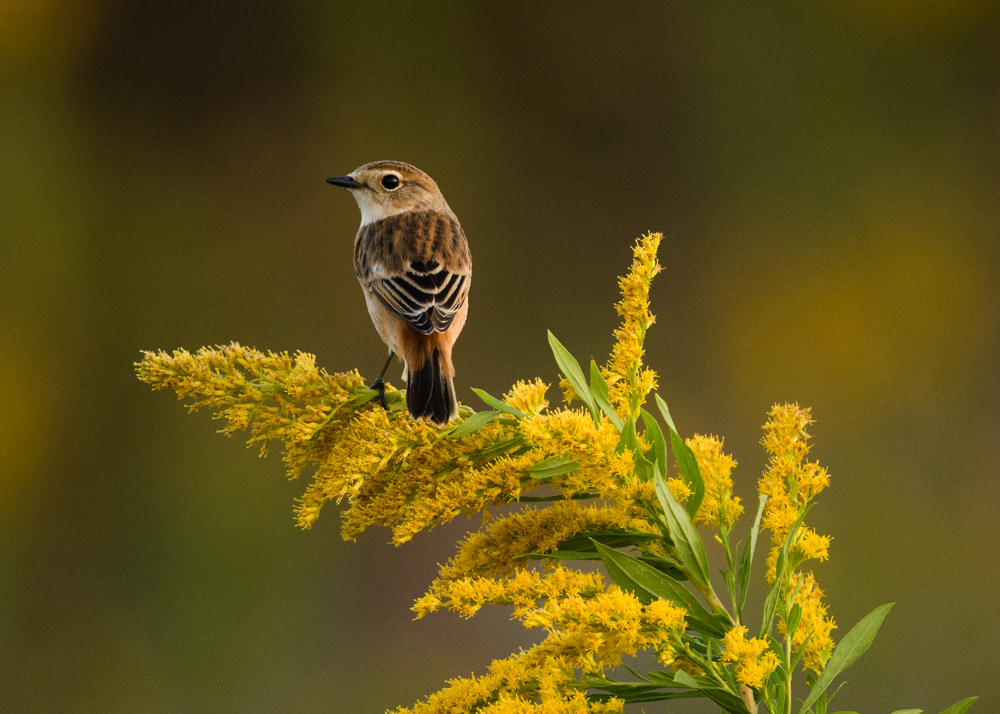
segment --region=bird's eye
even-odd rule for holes
[[[381,180],[381,185],[386,189],[391,191],[397,189],[400,185],[400,177],[394,174],[386,174]]]

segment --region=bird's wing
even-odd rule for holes
[[[425,262],[409,261],[406,265],[405,272],[395,275],[379,275],[374,272],[368,286],[386,307],[395,312],[420,333],[445,332],[466,301],[471,281],[471,275],[447,271],[440,262],[430,260]]]

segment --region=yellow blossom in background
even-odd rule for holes
[[[736,678],[738,682],[752,688],[760,688],[763,682],[777,666],[779,662],[777,656],[769,649],[768,644],[764,639],[754,638],[746,639],[747,627],[740,626],[732,628],[728,631],[722,641],[724,649],[722,656],[722,661],[734,665]]]

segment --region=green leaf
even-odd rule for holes
[[[681,670],[677,670],[674,674],[674,682],[678,686],[696,689],[700,688],[698,682],[689,674]]]
[[[472,391],[478,395],[483,401],[494,409],[521,418],[527,418],[527,415],[519,410],[494,397],[483,390],[472,387]]]
[[[687,511],[693,519],[704,498],[705,487],[695,455],[679,435],[674,425],[665,401],[657,393],[655,397],[659,409],[669,427],[671,447],[675,459],[680,467],[683,477],[692,491],[692,495],[687,499]]]
[[[634,466],[637,477],[644,482],[649,480],[652,476],[652,466],[641,452],[637,436],[633,417],[629,416],[625,422],[621,431],[621,435],[618,443],[616,447],[616,452],[621,453],[627,449],[633,453]]]
[[[670,687],[675,686],[674,677],[673,673],[660,670],[654,670],[647,673],[647,677],[650,681],[658,683],[661,686],[665,686]]]
[[[545,459],[528,468],[528,473],[531,478],[536,479],[544,479],[576,471],[579,467],[579,463],[575,461],[559,456],[554,456]]]
[[[939,714],[963,714],[979,697],[970,697],[958,702]]]
[[[710,699],[721,706],[728,712],[733,712],[737,714],[749,714],[749,711],[743,701],[737,696],[722,689],[708,688],[707,687],[700,690]]]
[[[559,549],[590,551],[595,551],[593,543],[595,541],[612,548],[629,547],[627,546],[639,547],[643,544],[656,540],[663,540],[660,535],[643,531],[636,529],[611,528],[602,530],[587,530],[576,534],[564,540],[558,544]]]
[[[464,420],[451,431],[450,436],[452,438],[462,437],[475,432],[498,417],[501,412],[496,410],[479,412],[474,414]]]
[[[922,714],[923,710],[921,709],[906,709],[902,710],[897,710],[891,713],[893,714]]]
[[[620,693],[605,695],[590,694],[586,696],[588,700],[599,701],[607,701],[613,696],[625,700],[626,704],[658,701],[678,699],[703,697],[704,695],[699,692],[647,692],[634,695],[628,695]]]
[[[518,502],[551,502],[567,500],[586,500],[599,498],[600,494],[590,493],[580,493],[569,496],[558,495],[542,496],[525,496],[523,495],[518,498]]]
[[[776,610],[789,550],[795,535],[804,518],[814,504],[810,504],[800,514],[789,530],[784,541],[782,549],[778,556],[776,567],[776,577],[766,600],[763,615],[762,627],[758,638],[770,633],[770,629]]]
[[[657,472],[654,477],[655,491],[665,515],[670,533],[682,562],[688,571],[689,576],[705,585],[710,585],[711,577],[704,545],[689,515],[670,492],[661,473]]]
[[[569,560],[600,560],[600,556],[594,551],[557,550],[547,553],[527,553],[515,557],[518,559],[539,560],[544,559]]]
[[[760,495],[759,506],[748,542],[744,547],[739,558],[738,564],[737,581],[739,593],[737,612],[738,619],[742,622],[742,613],[748,590],[753,558],[763,512],[768,496]]]
[[[523,435],[519,434],[511,439],[498,442],[496,442],[476,453],[468,455],[468,458],[475,463],[497,456],[517,447],[521,445],[524,439]]]
[[[608,384],[595,361],[591,359],[590,368],[590,387],[595,402],[608,417],[620,432],[622,429],[623,423],[611,404]]]
[[[726,631],[726,623],[704,608],[693,593],[676,580],[639,559],[593,541],[609,575],[621,588],[630,592],[645,603],[658,599],[670,601],[687,611],[686,617],[689,627],[707,635],[722,638]]]
[[[575,392],[587,405],[596,421],[598,421],[597,407],[591,392],[578,361],[559,341],[552,332],[548,330],[548,339],[555,358],[561,372],[567,379]]]
[[[657,394],[654,395],[659,409],[664,418],[667,425],[668,425],[669,429],[675,432],[677,431],[676,427],[669,412],[666,402]]]
[[[666,465],[667,461],[666,442],[662,431],[658,423],[652,415],[644,409],[640,409],[640,413],[644,423],[647,437],[651,437],[653,442],[653,461],[659,461],[660,464]]]
[[[810,693],[803,702],[799,710],[799,714],[804,714],[807,710],[831,684],[834,678],[856,661],[870,646],[886,616],[895,603],[888,603],[877,608],[866,616],[847,633],[834,650],[832,655],[814,684]]]

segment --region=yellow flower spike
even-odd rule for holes
[[[629,416],[638,419],[640,406],[648,394],[656,385],[656,373],[643,367],[642,361],[645,332],[656,321],[649,309],[649,288],[651,280],[660,270],[656,255],[662,237],[661,233],[649,233],[639,239],[633,249],[633,261],[628,274],[618,280],[622,298],[616,305],[616,310],[622,318],[622,324],[615,332],[616,339],[609,361],[601,371],[609,385],[610,400],[622,418]]]
[[[731,475],[737,461],[722,451],[723,440],[713,436],[696,435],[685,441],[695,454],[705,486],[704,498],[694,519],[696,525],[707,524],[717,527],[722,526],[730,530],[742,512],[743,508],[738,497],[731,496],[733,485]]]

